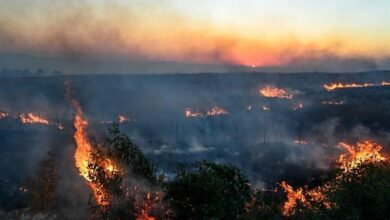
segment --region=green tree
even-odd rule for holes
[[[242,175],[238,169],[230,165],[221,165],[203,161],[191,167],[182,168],[178,169],[176,178],[171,182],[166,184],[166,194],[165,199],[169,204],[173,212],[174,218],[179,219],[236,219],[245,212],[245,206],[247,202],[251,197],[251,191],[248,180]]]
[[[157,180],[155,172],[155,168],[152,163],[148,160],[138,146],[133,143],[127,135],[119,131],[118,125],[114,124],[109,129],[110,137],[107,137],[105,147],[109,148],[109,154],[113,157],[127,165],[134,175],[141,177],[147,180],[152,184],[156,184]]]

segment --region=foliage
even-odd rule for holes
[[[130,140],[128,136],[120,132],[118,126],[114,124],[109,128],[109,132],[111,137],[107,138],[106,143],[106,147],[110,150],[110,154],[115,158],[119,160],[124,162],[131,170],[134,175],[144,178],[150,182],[150,183],[155,184],[156,180],[155,168],[150,162],[144,155],[140,149]]]
[[[230,165],[221,165],[204,161],[196,164],[191,169],[183,168],[179,169],[176,178],[171,182],[166,184],[166,195],[165,199],[169,204],[173,212],[176,219],[237,219],[240,215],[244,213],[246,202],[251,198],[251,191],[248,180],[242,175],[238,169]]]
[[[336,202],[337,206],[336,208],[332,209],[330,214],[333,219],[387,219],[390,213],[390,166],[388,162],[385,162],[377,164],[366,164],[350,172],[343,174],[339,180],[337,190],[329,192],[330,199]]]

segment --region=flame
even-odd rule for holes
[[[131,120],[129,118],[123,115],[119,115],[118,118],[119,123],[129,122]]]
[[[297,204],[297,201],[299,201],[303,204],[306,204],[307,199],[303,192],[303,189],[301,188],[296,189],[298,190],[294,190],[292,186],[288,184],[284,181],[282,181],[280,185],[287,194],[287,202],[286,200],[282,208],[282,214],[286,216],[289,216],[294,214],[294,209]]]
[[[282,210],[282,214],[285,216],[290,216],[295,214],[295,208],[298,202],[302,205],[310,209],[316,210],[312,205],[312,203],[321,203],[325,208],[330,209],[334,204],[328,201],[326,195],[323,193],[329,189],[329,185],[320,186],[310,190],[304,190],[304,188],[300,187],[294,190],[292,186],[288,184],[283,180],[280,185],[287,194],[287,199],[283,205]]]
[[[186,108],[184,113],[186,118],[195,117],[213,116],[217,116],[229,114],[227,111],[220,107],[217,106],[210,109],[210,110],[205,113],[205,114],[199,111],[196,111],[190,108]]]
[[[344,142],[339,143],[339,146],[346,150],[349,154],[343,154],[339,156],[338,161],[339,167],[343,172],[335,177],[336,182],[328,182],[323,185],[310,190],[305,190],[302,188],[297,188],[295,191],[292,186],[289,185],[283,180],[280,185],[287,194],[287,199],[282,208],[283,215],[290,216],[295,214],[295,208],[298,202],[310,209],[316,210],[314,206],[312,206],[312,202],[321,203],[324,207],[328,209],[334,206],[335,204],[329,201],[325,193],[331,190],[336,190],[338,186],[338,180],[346,173],[359,168],[362,164],[375,163],[379,163],[387,160],[387,157],[380,153],[382,146],[370,140],[359,141],[356,145],[351,145]]]
[[[344,83],[346,84],[342,83],[338,82],[339,83],[335,83],[325,84],[324,87],[327,91],[332,91],[338,89],[349,88],[353,88],[370,87],[375,86],[375,84],[371,83]]]
[[[203,117],[203,114],[202,113],[198,111],[194,111],[194,110],[190,108],[186,108],[185,111],[185,116],[186,118],[195,117]]]
[[[383,86],[390,86],[390,82],[384,81],[382,81],[381,84]]]
[[[279,88],[270,86],[266,86],[266,87],[258,89],[258,92],[265,97],[272,98],[277,98],[292,99],[293,97],[293,95],[292,94],[288,94],[284,89]]]
[[[91,153],[93,149],[92,145],[89,140],[87,136],[86,129],[88,125],[88,121],[84,117],[82,109],[79,103],[76,99],[70,98],[70,89],[67,87],[68,98],[70,103],[75,110],[76,111],[76,115],[74,119],[74,126],[76,130],[74,137],[77,147],[74,156],[75,161],[75,165],[78,169],[81,176],[87,181],[88,185],[92,191],[95,199],[98,205],[105,206],[109,205],[109,203],[106,199],[110,196],[109,195],[101,184],[96,183],[91,179],[90,175],[93,171],[89,166],[89,164],[92,160]],[[119,170],[117,165],[113,161],[106,159],[98,164],[103,168],[107,175],[110,175],[114,171]]]
[[[212,108],[207,112],[207,116],[216,116],[228,114],[228,112],[220,107],[217,106]]]
[[[19,116],[23,124],[40,124],[49,125],[49,121],[46,119],[32,113],[28,113],[27,115],[23,113],[19,115]]]
[[[270,107],[267,105],[263,105],[262,108],[263,111],[270,111]]]
[[[357,143],[356,145],[351,145],[344,142],[339,143],[339,146],[343,148],[348,151],[349,155],[343,154],[339,156],[338,163],[340,164],[340,168],[346,173],[352,170],[358,168],[362,164],[372,163],[376,163],[381,162],[386,160],[386,157],[380,153],[382,146],[374,142],[369,140],[365,140]]]
[[[4,112],[0,112],[0,119],[2,119],[8,117],[8,113]]]

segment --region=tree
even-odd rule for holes
[[[176,177],[172,182],[166,184],[166,194],[165,199],[169,204],[173,212],[174,218],[179,219],[237,219],[245,210],[246,203],[251,196],[251,191],[248,180],[242,175],[238,169],[230,165],[221,165],[204,161],[194,165],[190,168],[186,167],[178,169]]]
[[[116,158],[120,161],[124,162],[132,172],[133,174],[143,178],[147,180],[152,184],[156,184],[157,179],[155,172],[155,168],[145,156],[139,148],[130,140],[128,136],[120,132],[118,126],[115,124],[109,128],[110,137],[107,137],[105,147],[109,148],[109,153],[112,157]]]
[[[366,164],[361,166],[357,169],[342,175],[338,182],[337,190],[330,192],[328,197],[338,205],[330,211],[332,219],[388,219],[390,212],[390,164],[387,162],[376,164]]]

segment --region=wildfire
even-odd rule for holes
[[[228,114],[228,112],[220,107],[217,106],[212,108],[207,112],[207,116],[215,116]]]
[[[267,86],[263,88],[258,89],[259,93],[265,97],[272,98],[277,98],[292,99],[293,97],[293,95],[292,94],[288,94],[284,89],[279,88],[270,86]]]
[[[310,209],[315,209],[312,204],[317,203],[321,203],[325,208],[330,209],[334,204],[328,201],[326,195],[323,193],[329,189],[329,185],[320,186],[310,190],[300,187],[294,190],[292,186],[288,184],[283,180],[280,185],[287,194],[287,199],[283,205],[282,210],[282,214],[285,216],[290,216],[295,214],[295,209],[298,203]]]
[[[325,84],[324,87],[327,91],[332,91],[338,89],[349,88],[353,88],[370,87],[375,86],[375,84],[371,83],[343,83],[337,82],[339,83],[335,83]]]
[[[119,115],[118,118],[119,123],[123,123],[128,122],[131,120],[129,118],[123,115]]]
[[[185,111],[185,116],[186,118],[195,117],[203,117],[203,114],[202,113],[198,111],[194,111],[194,110],[190,108],[186,108]]]
[[[23,113],[19,115],[20,119],[23,124],[40,124],[49,125],[49,121],[46,119],[32,113],[25,114]]]
[[[384,81],[382,81],[381,84],[383,86],[390,86],[390,82]]]
[[[186,118],[196,117],[213,116],[217,116],[229,114],[227,111],[220,107],[217,106],[210,109],[210,110],[205,113],[199,112],[201,111],[196,111],[190,108],[186,108],[184,113]]]
[[[298,190],[294,190],[293,187],[288,184],[284,181],[282,181],[280,185],[287,194],[287,200],[284,204],[282,208],[282,211],[283,215],[288,216],[294,214],[294,209],[297,204],[297,201],[301,202],[303,204],[307,203],[306,202],[306,197],[303,192],[303,189],[301,188],[296,189]]]
[[[298,188],[295,190],[283,180],[280,185],[287,194],[287,199],[282,208],[283,215],[290,216],[295,214],[297,204],[299,203],[304,206],[310,209],[316,210],[312,204],[322,204],[322,206],[329,209],[336,205],[326,197],[326,192],[335,190],[339,187],[337,181],[341,179],[343,175],[357,169],[364,164],[374,163],[379,163],[387,160],[387,157],[380,153],[382,146],[370,140],[359,141],[356,145],[351,145],[344,142],[339,143],[339,146],[346,150],[349,154],[343,154],[339,156],[338,161],[339,167],[343,172],[335,177],[335,181],[326,183],[311,190],[307,190],[307,186],[304,188]]]
[[[0,112],[0,119],[2,119],[8,117],[8,114],[5,112]]]
[[[94,195],[96,201],[98,205],[105,206],[110,204],[106,199],[110,196],[106,191],[101,184],[96,183],[91,179],[90,175],[93,171],[88,164],[93,160],[91,154],[93,149],[91,144],[87,136],[86,129],[88,125],[88,121],[84,117],[83,112],[79,103],[77,100],[69,98],[70,103],[76,111],[76,115],[74,119],[74,126],[76,130],[74,137],[77,147],[74,155],[75,161],[75,165],[78,169],[80,174],[87,182]],[[117,165],[113,161],[106,159],[99,163],[99,166],[103,167],[104,171],[106,171],[108,175],[114,171],[119,170]]]
[[[372,163],[376,163],[381,162],[386,160],[386,157],[380,153],[382,146],[374,142],[369,140],[358,142],[355,146],[348,144],[344,142],[339,143],[339,146],[343,148],[348,151],[349,155],[343,154],[339,156],[338,163],[340,164],[340,168],[346,173],[354,169],[358,168],[361,164]]]

